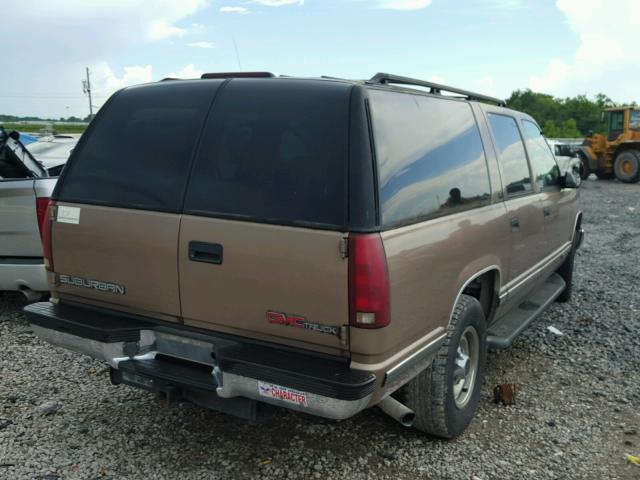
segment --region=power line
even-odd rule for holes
[[[19,95],[0,95],[0,98],[26,98],[49,99],[76,99],[85,98],[85,95],[48,95],[30,94],[26,94],[22,95],[18,94]],[[108,98],[108,95],[98,95],[92,94],[92,98]]]

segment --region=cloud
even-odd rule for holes
[[[513,11],[525,9],[526,7],[523,0],[483,0],[483,2],[488,8],[496,10],[503,10]]]
[[[151,42],[174,37],[183,37],[190,30],[179,25],[181,21],[210,5],[212,0],[124,0],[120,1],[100,0],[22,0],[18,2],[10,2],[3,6],[3,12],[7,18],[11,18],[14,25],[26,22],[30,25],[47,25],[54,35],[58,30],[62,35],[76,33],[85,35],[89,25],[92,33],[92,44],[99,43],[107,44],[115,39],[120,43],[127,40],[129,45],[136,40]]]
[[[165,77],[185,79],[196,79],[201,77],[204,72],[196,68],[193,64],[189,64],[177,72],[171,72],[164,76]]]
[[[488,91],[494,88],[494,78],[490,75],[486,75],[482,77],[481,77],[475,81],[474,85],[474,89],[475,88],[482,91]]]
[[[188,64],[178,71],[173,71],[154,79],[153,69],[152,65],[141,65],[127,66],[123,68],[121,74],[116,74],[107,62],[99,62],[90,67],[91,75],[92,91],[98,99],[104,99],[93,103],[100,104],[108,97],[118,90],[124,87],[152,82],[159,79],[168,77],[173,78],[187,79],[200,78],[203,72],[195,67],[193,64]]]
[[[251,13],[249,9],[245,7],[240,7],[224,6],[219,9],[220,12],[225,13],[232,13],[239,14],[243,15]]]
[[[183,28],[176,27],[163,20],[155,20],[150,22],[149,23],[147,29],[147,38],[152,41],[160,40],[171,37],[181,37],[185,35],[187,31]]]
[[[578,37],[579,45],[570,58],[553,57],[544,70],[530,77],[529,86],[534,90],[559,95],[569,95],[581,91],[593,94],[603,91],[612,96],[629,100],[638,98],[637,81],[640,76],[640,49],[638,49],[638,39],[640,35],[640,13],[637,7],[637,0],[556,0],[556,7],[565,15],[567,24]]]
[[[373,0],[377,8],[399,10],[414,10],[423,9],[429,6],[432,0]]]
[[[93,93],[98,97],[108,97],[116,91],[127,86],[151,82],[153,77],[152,72],[152,65],[136,66],[128,66],[123,68],[123,72],[121,76],[116,75],[107,62],[99,62],[91,67],[91,80]]]
[[[253,0],[253,2],[266,6],[273,7],[277,7],[289,5],[304,5],[304,0]]]
[[[186,46],[194,48],[209,49],[211,49],[215,48],[216,44],[212,42],[202,41],[195,41],[197,42],[192,42],[186,43]]]

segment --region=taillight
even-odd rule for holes
[[[349,292],[350,326],[362,328],[379,328],[387,326],[390,321],[390,305],[388,271],[385,253],[380,234],[350,234],[348,242],[349,268]]]
[[[45,267],[48,270],[53,271],[53,263],[51,239],[52,218],[53,210],[53,204],[49,198],[44,197],[36,198],[36,206],[37,216],[43,247],[43,252]]]
[[[40,231],[41,239],[43,235],[43,224],[47,208],[50,202],[50,198],[46,197],[40,197],[36,199],[36,210],[38,226]]]

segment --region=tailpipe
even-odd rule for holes
[[[20,287],[20,292],[24,295],[27,301],[27,302],[31,303],[36,302],[41,300],[45,297],[46,293],[47,292],[41,292],[35,291],[27,287],[22,287],[21,289]]]
[[[387,396],[387,397],[377,404],[377,405],[381,410],[407,428],[412,426],[415,418],[415,413],[403,404],[391,396]]]

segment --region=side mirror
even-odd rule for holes
[[[562,187],[567,188],[579,188],[581,184],[582,180],[580,173],[580,163],[581,163],[579,159],[572,159],[568,166],[566,170],[563,174],[561,178],[561,183]]]

